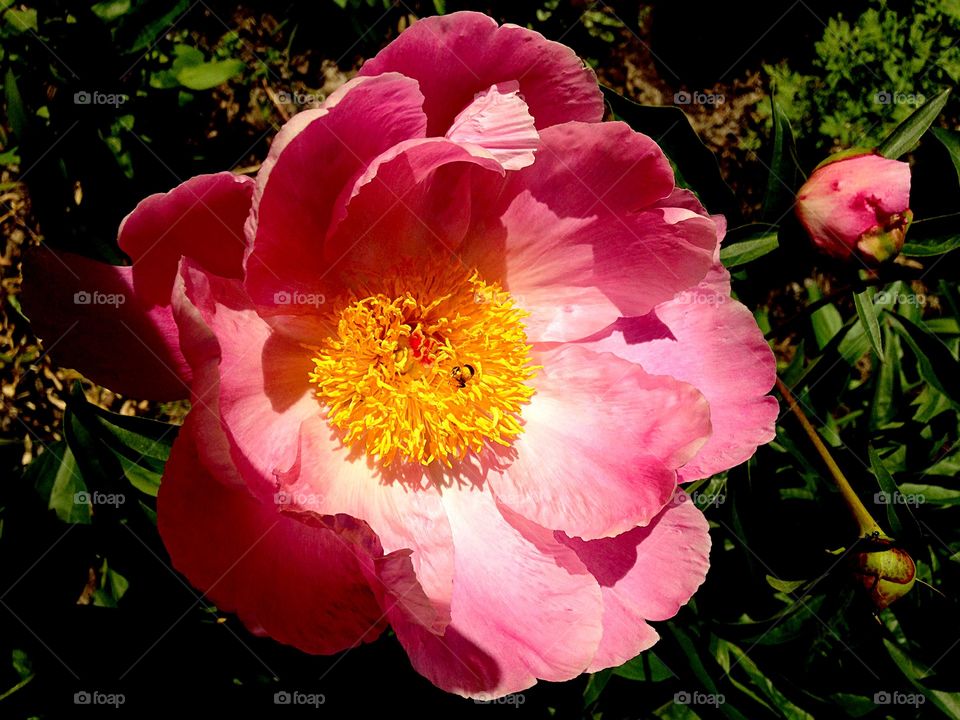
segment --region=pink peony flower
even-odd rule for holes
[[[855,255],[870,263],[875,264],[896,256],[903,247],[905,234],[912,219],[909,203],[911,178],[909,165],[904,162],[888,159],[868,151],[854,150],[830,158],[819,166],[801,188],[797,196],[796,213],[814,243],[824,253],[845,260]]]
[[[706,577],[710,543],[706,519],[676,485],[735,466],[772,438],[778,403],[767,395],[774,381],[774,359],[749,311],[730,297],[729,276],[716,259],[724,218],[709,216],[691,193],[676,189],[668,160],[653,141],[621,123],[601,123],[604,107],[594,76],[565,46],[472,12],[416,22],[318,109],[297,114],[279,133],[253,185],[225,174],[198,178],[138,206],[121,228],[121,244],[134,259],[133,268],[109,268],[75,258],[46,259],[46,270],[63,282],[31,297],[32,311],[52,338],[96,309],[89,331],[110,334],[108,352],[77,343],[68,356],[81,370],[139,396],[157,396],[189,386],[193,406],[169,458],[158,501],[158,527],[176,568],[224,610],[235,612],[251,630],[312,653],[333,653],[373,640],[390,624],[416,669],[439,687],[462,695],[492,697],[620,664],[657,642],[651,622],[672,618]],[[53,310],[79,287],[119,287],[132,296],[121,312],[90,306]],[[156,363],[170,368],[168,386],[158,389]]]

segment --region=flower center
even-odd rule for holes
[[[310,381],[317,386],[316,395],[328,408],[328,422],[344,433],[343,443],[360,448],[386,466],[396,460],[430,464],[437,460],[448,467],[471,451],[479,453],[488,442],[508,446],[522,430],[519,412],[535,391],[527,382],[539,368],[529,365],[530,355],[522,319],[527,315],[498,284],[485,284],[477,274],[437,267],[435,272],[400,270],[336,303],[331,319],[337,329],[315,351]]]

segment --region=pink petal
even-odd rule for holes
[[[364,456],[346,448],[324,418],[316,416],[303,424],[300,433],[300,451],[296,465],[282,476],[282,485],[278,491],[278,501],[288,506],[301,508],[322,514],[347,514],[366,522],[377,535],[386,553],[409,549],[413,572],[433,609],[428,623],[434,632],[442,632],[449,620],[453,581],[454,544],[440,492],[424,475],[422,468],[417,467],[401,476],[395,476],[375,466]]]
[[[593,672],[622,664],[654,644],[659,636],[645,621],[670,619],[687,602],[704,580],[709,564],[710,539],[707,520],[691,501],[669,504],[648,526],[632,530],[613,538],[589,541],[558,537],[575,551],[602,587],[604,608],[604,632],[602,641],[588,671]]]
[[[610,352],[641,365],[649,373],[671,376],[699,388],[708,401],[713,432],[709,440],[680,472],[681,482],[709,476],[739,464],[752,456],[758,446],[772,440],[779,408],[777,401],[768,394],[775,380],[776,367],[774,357],[750,311],[707,281],[698,287],[681,294],[644,316],[622,319],[583,345],[597,352]],[[729,276],[721,266],[714,274],[726,278],[728,288]]]
[[[606,353],[595,353],[570,345],[536,354],[535,363],[544,367],[532,381],[537,392],[523,411],[524,431],[504,457],[513,463],[488,475],[491,487],[500,502],[540,525],[562,531],[569,535],[589,539],[614,536],[651,521],[674,494],[677,468],[689,461],[710,434],[709,412],[705,399],[694,387],[665,376],[650,375],[639,366]]]
[[[374,558],[381,554],[376,539],[364,525],[346,516],[324,517],[279,513],[275,505],[263,503],[208,474],[198,455],[198,445],[202,447],[206,438],[195,433],[191,415],[181,430],[167,465],[158,498],[158,528],[175,567],[223,611],[235,612],[251,631],[294,646],[306,652],[328,654],[374,640],[385,628],[380,605],[367,580],[374,571]]]
[[[425,97],[424,108],[429,118],[428,134],[443,135],[459,113],[471,103],[477,94],[500,82],[516,81],[539,130],[571,119],[597,123],[603,118],[604,106],[594,73],[566,46],[547,40],[540,34],[515,25],[498,26],[492,18],[477,12],[458,12],[443,16],[425,18],[417,21],[377,55],[364,63],[359,74],[369,76],[390,72],[399,72],[418,81]]]
[[[509,176],[508,186],[485,216],[477,211],[460,253],[466,262],[477,264],[486,279],[500,279],[513,295],[525,298],[524,307],[532,313],[528,336],[534,341],[569,341],[596,332],[621,315],[641,314],[700,281],[710,268],[718,244],[716,223],[709,217],[684,207],[686,199],[679,196],[679,206],[664,205],[673,190],[673,174],[665,157],[653,141],[620,123],[587,124],[570,123],[543,131],[535,164]],[[582,303],[567,297],[572,289],[582,289]]]
[[[874,227],[886,225],[891,215],[908,210],[911,181],[911,171],[908,163],[870,154],[866,154],[830,162],[818,168],[798,192],[796,208],[798,216],[816,244],[829,253],[842,258],[849,256],[861,235]]]
[[[504,169],[486,150],[477,146],[466,147],[441,137],[403,142],[376,159],[354,186],[353,194],[346,206],[346,217],[333,230],[327,245],[325,271],[329,283],[349,287],[355,286],[357,278],[372,275],[376,277],[395,269],[398,262],[425,261],[430,258],[446,261],[459,245],[470,221],[472,201],[481,197],[476,189],[485,187],[475,176],[481,172],[487,183],[500,184]]]
[[[515,81],[492,86],[484,92],[478,94],[475,100],[459,114],[446,134],[447,139],[459,143],[477,145],[487,150],[508,170],[517,170],[534,163],[534,153],[539,143],[539,136],[526,103],[518,96],[519,84]]]
[[[181,256],[190,257],[211,272],[225,277],[240,278],[245,247],[244,224],[250,212],[254,183],[251,178],[226,172],[193,177],[167,193],[154,194],[141,201],[120,225],[118,240],[120,247],[132,258],[134,287],[146,305],[169,305],[170,294]]]
[[[581,674],[595,653],[601,630],[600,588],[575,555],[549,532],[507,511],[508,522],[488,490],[468,485],[443,489],[443,500],[452,530],[456,562],[451,621],[442,637],[430,632],[400,609],[390,609],[390,621],[416,669],[441,689],[469,696],[496,697],[528,688],[539,679],[563,681]]]
[[[181,291],[175,298],[175,309],[185,355],[190,360],[195,378],[192,389],[193,413],[209,416],[211,422],[224,427],[235,462],[250,488],[263,499],[271,499],[277,483],[277,473],[285,471],[296,461],[300,425],[306,419],[320,413],[307,378],[312,366],[310,351],[271,329],[257,313],[244,293],[240,282],[213,276],[185,260],[181,270]]]
[[[415,81],[394,73],[356,83],[331,107],[312,111],[305,122],[294,117],[290,130],[281,134],[258,175],[253,214],[246,228],[253,246],[246,260],[247,289],[258,305],[275,305],[276,293],[297,291],[316,292],[326,272],[323,241],[337,212],[336,207],[345,188],[349,190],[373,159],[400,141],[424,136],[426,121],[422,108],[423,99]]]
[[[74,368],[94,382],[128,396],[158,400],[173,400],[188,396],[191,371],[179,348],[178,332],[169,305],[150,305],[142,300],[135,287],[134,267],[113,266],[69,253],[58,253],[42,245],[24,254],[22,302],[34,331],[44,342],[45,350],[61,365]]]

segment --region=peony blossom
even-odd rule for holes
[[[671,618],[705,579],[710,543],[706,519],[677,485],[741,464],[772,437],[778,403],[767,394],[774,381],[774,359],[749,310],[730,297],[729,276],[717,260],[724,218],[709,215],[690,192],[677,189],[669,162],[654,141],[619,122],[601,122],[605,107],[594,76],[568,48],[521,27],[498,24],[480,13],[456,13],[416,22],[317,109],[298,113],[277,135],[254,183],[225,174],[197,177],[138,206],[121,227],[120,243],[134,262],[123,269],[51,254],[34,261],[59,281],[28,297],[28,307],[51,342],[64,332],[62,361],[133,395],[163,397],[189,391],[193,406],[171,452],[158,499],[158,528],[175,567],[225,611],[235,612],[250,630],[312,653],[334,653],[375,639],[389,624],[418,671],[447,692],[489,698],[621,664],[658,641],[652,622]],[[61,305],[84,287],[116,287],[132,298],[121,308]],[[83,346],[68,326],[85,322]]]
[[[816,246],[824,253],[844,260],[856,255],[872,265],[896,256],[903,247],[905,235],[913,216],[909,208],[911,176],[908,163],[882,157],[867,151],[855,150],[839,154],[821,163],[797,193],[796,214]]]

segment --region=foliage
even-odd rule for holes
[[[947,86],[955,86],[960,80],[960,50],[955,41],[960,29],[960,7],[951,0],[924,0],[896,7],[884,0],[872,0],[869,7],[853,22],[841,14],[828,20],[821,39],[815,43],[815,56],[810,71],[794,69],[787,60],[765,67],[786,115],[804,136],[810,136],[822,150],[875,144],[889,129],[888,123],[902,121],[925,100]]]

